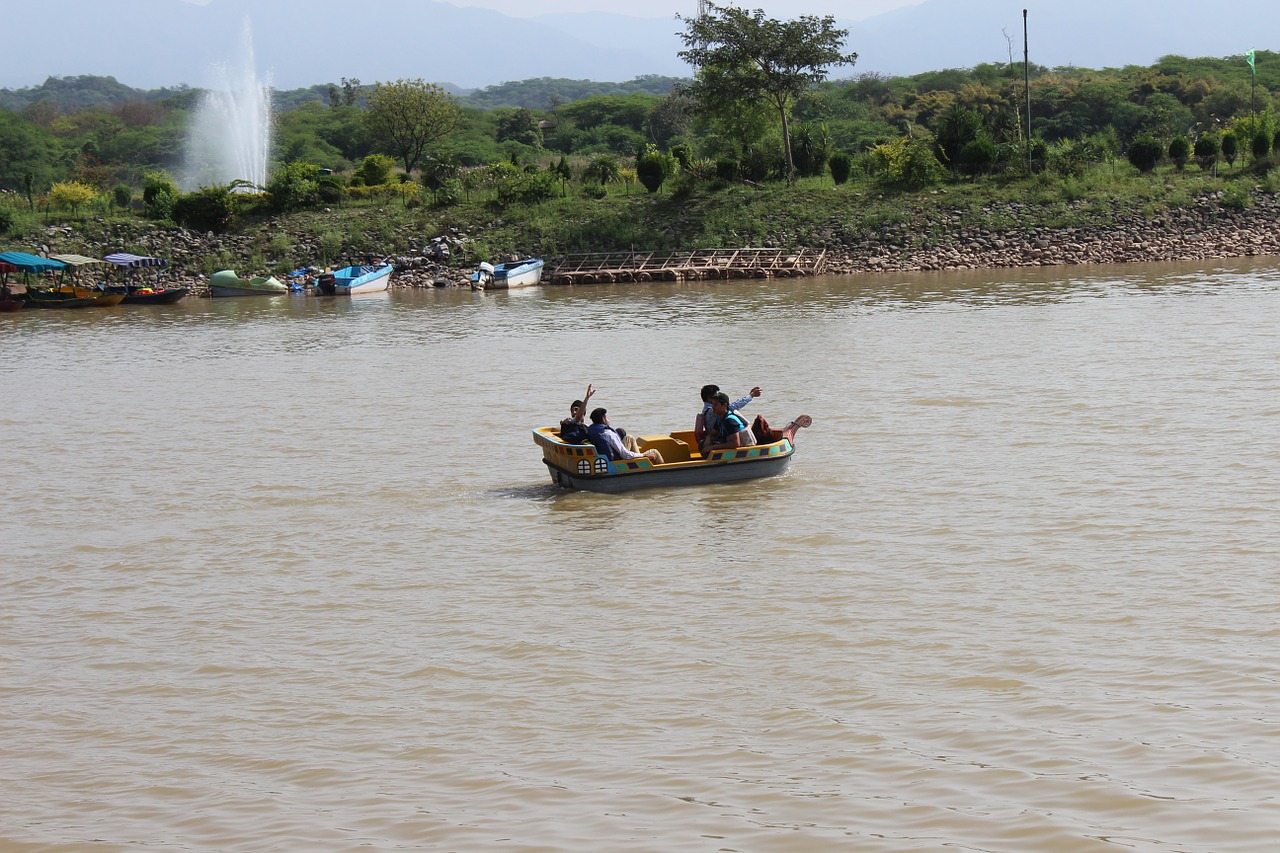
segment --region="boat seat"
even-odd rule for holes
[[[650,449],[657,449],[661,455],[664,463],[686,462],[690,461],[691,453],[689,444],[682,440],[666,435],[657,435],[653,436],[642,436],[637,439],[637,444],[641,451],[646,451]]]

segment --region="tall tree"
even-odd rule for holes
[[[804,16],[787,22],[766,18],[762,9],[750,12],[730,6],[721,7],[707,1],[704,13],[694,18],[681,18],[687,30],[680,35],[687,48],[678,55],[700,69],[690,91],[702,103],[718,103],[726,99],[769,103],[779,114],[789,180],[794,182],[796,173],[790,138],[790,108],[810,85],[824,80],[830,67],[855,63],[858,54],[843,52],[843,43],[849,31],[835,27],[834,16]]]
[[[376,83],[368,98],[368,110],[365,114],[366,124],[372,136],[387,150],[399,158],[407,173],[411,173],[423,157],[428,147],[454,131],[460,123],[461,111],[454,98],[437,85],[425,83],[422,79],[402,80],[391,83]]]

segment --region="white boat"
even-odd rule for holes
[[[544,261],[539,258],[527,258],[519,260],[495,265],[482,262],[471,277],[472,287],[476,289],[509,289],[536,285],[540,283]]]
[[[222,270],[212,274],[209,281],[210,296],[215,297],[225,297],[287,294],[288,287],[273,277],[257,277],[250,279],[241,279],[233,270]]]
[[[389,263],[379,265],[359,265],[346,267],[333,272],[320,275],[316,281],[316,288],[322,295],[353,295],[367,293],[382,292],[388,289],[393,266]]]

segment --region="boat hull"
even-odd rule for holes
[[[390,264],[377,267],[368,266],[344,268],[330,275],[322,275],[316,282],[316,287],[322,295],[354,295],[383,292],[389,288],[390,278],[393,268]]]
[[[148,292],[131,292],[124,295],[123,304],[170,304],[179,301],[189,293],[189,288],[181,287]]]
[[[543,448],[543,461],[554,484],[576,490],[615,494],[648,488],[668,488],[731,483],[776,476],[786,471],[795,448],[789,439],[733,450],[715,451],[706,458],[692,450],[692,433],[675,433],[665,436],[642,437],[639,442],[642,449],[654,448],[663,454],[664,464],[655,466],[646,458],[610,461],[596,454],[594,447],[587,445],[571,445],[561,441],[555,428],[534,429],[534,441]]]
[[[247,280],[239,278],[233,271],[224,270],[215,273],[210,277],[209,288],[211,297],[230,297],[275,295],[288,294],[288,287],[273,277],[259,277]]]
[[[492,268],[492,272],[483,268],[472,275],[471,279],[474,287],[486,289],[512,289],[539,285],[544,265],[543,259],[526,259],[519,261],[501,264]]]

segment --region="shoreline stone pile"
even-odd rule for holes
[[[1037,219],[1026,202],[999,202],[976,213],[938,206],[906,213],[902,220],[856,234],[839,221],[801,237],[781,232],[770,236],[768,245],[826,249],[827,261],[822,274],[963,270],[1011,267],[1205,260],[1280,254],[1280,196],[1255,191],[1247,207],[1228,205],[1221,192],[1190,199],[1185,206],[1147,216],[1136,210],[1093,211],[1089,201],[1078,201],[1071,220],[1087,224],[1056,227],[1020,227],[1017,223]],[[226,257],[228,267],[249,278],[263,271],[237,268],[234,259],[263,258],[270,268],[278,265],[271,255],[271,235],[286,233],[293,257],[321,257],[323,253],[313,234],[289,233],[282,221],[269,221],[264,235],[217,235],[138,222],[110,225],[97,239],[96,257],[121,250],[121,245],[143,246],[146,252],[170,260],[166,280],[192,287],[197,294],[207,292],[207,276],[192,268],[212,255]],[[395,265],[392,288],[468,286],[473,267],[467,247],[471,239],[455,232],[423,240],[420,248],[383,257]],[[47,226],[39,250],[46,254],[86,251],[84,234],[70,225]],[[343,263],[371,263],[380,257],[350,257]],[[974,219],[1002,225],[972,225]]]

